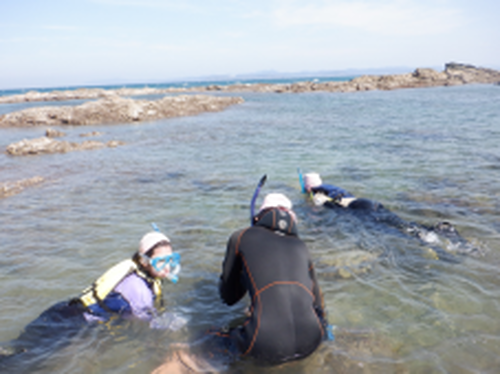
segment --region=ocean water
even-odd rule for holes
[[[37,373],[149,373],[172,351],[171,344],[188,342],[210,327],[230,324],[244,314],[248,299],[228,308],[218,299],[217,284],[227,239],[233,231],[249,224],[249,201],[262,174],[269,176],[258,201],[268,192],[284,192],[293,202],[299,221],[299,233],[310,248],[331,325],[335,326],[336,341],[325,342],[310,358],[276,368],[257,368],[245,360],[225,369],[229,372],[310,373],[498,373],[500,362],[500,152],[500,85],[473,85],[378,92],[279,94],[244,93],[245,103],[220,112],[144,123],[57,128],[67,133],[65,140],[82,141],[80,134],[96,131],[104,133],[95,140],[123,140],[125,146],[64,154],[17,157],[0,154],[0,182],[42,175],[46,182],[0,201],[0,282],[0,341],[3,347],[44,310],[59,301],[75,296],[112,264],[131,255],[153,221],[168,235],[183,258],[179,284],[165,284],[165,310],[180,314],[190,321],[182,331],[152,331],[145,322],[115,322],[80,334],[71,344],[49,356]],[[314,207],[299,190],[298,169],[319,172],[325,181],[343,187],[357,196],[375,199],[405,220],[427,225],[448,220],[481,254],[461,257],[458,264],[434,259],[424,244],[379,222],[337,210]],[[0,129],[0,149],[22,139],[43,136],[45,128]],[[40,104],[0,105],[0,113]],[[342,268],[337,261],[350,258]]]

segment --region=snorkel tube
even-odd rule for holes
[[[304,182],[302,173],[300,168],[297,168],[297,170],[299,178],[299,182],[301,187],[301,191],[302,193],[306,193],[305,183]]]
[[[255,209],[255,203],[261,189],[265,183],[267,178],[267,175],[263,175],[260,180],[253,194],[250,206],[250,219],[252,227],[254,223]]]

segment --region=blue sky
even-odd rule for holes
[[[500,69],[499,27],[500,1],[488,0],[228,0],[0,0],[0,89],[15,88],[70,86],[86,84],[160,82],[200,76],[246,74],[266,71],[291,72],[398,67],[431,67],[442,69],[446,62],[453,61]]]

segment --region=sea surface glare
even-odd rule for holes
[[[42,176],[46,182],[0,201],[0,345],[5,346],[21,332],[23,327],[56,302],[74,297],[113,264],[133,254],[142,235],[150,230],[154,221],[183,256],[179,284],[166,283],[164,293],[165,309],[188,318],[188,326],[178,331],[151,330],[146,322],[118,320],[81,333],[65,348],[52,353],[36,373],[148,373],[160,364],[173,343],[187,342],[212,326],[227,325],[244,315],[248,298],[230,308],[219,300],[217,284],[227,239],[233,231],[249,224],[249,202],[261,175],[268,174],[257,205],[268,192],[283,192],[292,200],[299,220],[299,233],[309,246],[336,340],[323,343],[311,357],[277,368],[258,368],[244,360],[228,368],[228,372],[253,373],[500,373],[500,85],[472,85],[466,86],[399,90],[386,92],[278,94],[244,93],[245,102],[221,112],[144,123],[58,128],[68,134],[63,140],[83,142],[80,134],[96,131],[103,133],[96,141],[122,140],[125,146],[61,154],[15,157],[0,153],[0,182]],[[301,193],[297,172],[299,166],[303,172],[318,171],[326,182],[340,186],[357,196],[376,200],[405,220],[430,225],[446,220],[454,225],[463,237],[479,249],[478,254],[463,256],[458,264],[436,260],[427,246],[393,228],[360,217],[315,207]],[[23,139],[43,136],[46,127],[0,129],[0,149]],[[0,113],[42,104],[0,104]]]

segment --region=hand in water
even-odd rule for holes
[[[188,321],[187,319],[174,313],[165,312],[160,315],[156,316],[151,320],[150,325],[151,329],[168,329],[172,331],[178,331],[186,325]]]
[[[315,193],[313,197],[313,202],[315,206],[320,206],[327,202],[332,201],[332,199],[325,195],[321,193]]]

